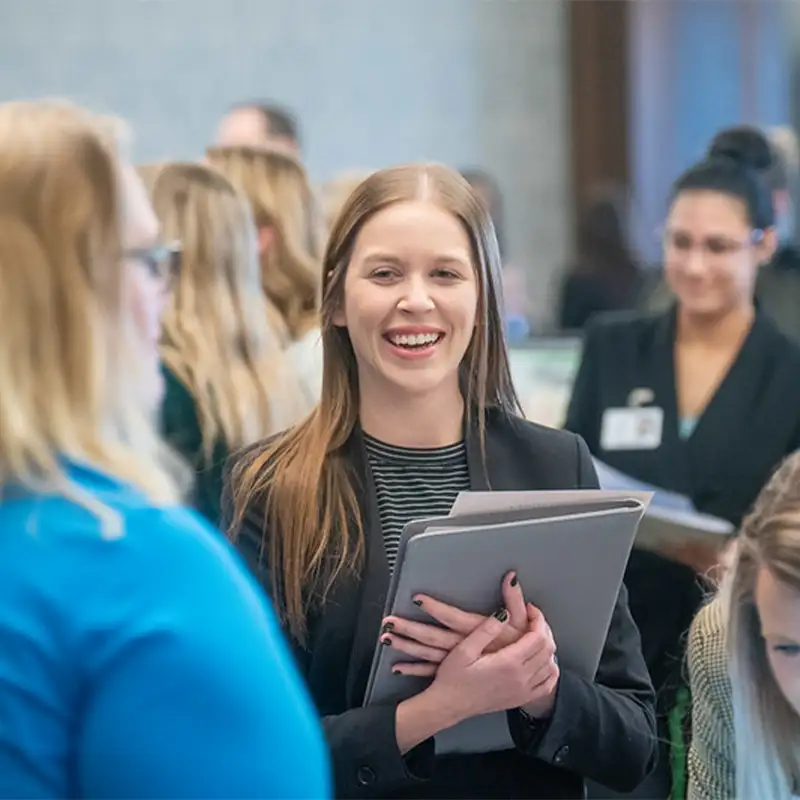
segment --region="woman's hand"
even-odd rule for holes
[[[483,621],[448,653],[437,667],[428,663],[399,663],[393,669],[396,673],[411,675],[431,675],[431,666],[436,675],[433,683],[422,693],[434,707],[449,709],[456,721],[488,713],[522,707],[535,716],[547,716],[552,710],[559,677],[552,634],[541,612],[530,604],[526,608],[526,630],[517,640],[494,652],[486,652],[510,627],[510,614],[505,608]]]
[[[438,664],[442,662],[449,652],[481,625],[487,618],[482,615],[465,611],[439,601],[426,595],[417,595],[414,600],[438,625],[415,622],[400,617],[390,616],[385,619],[381,634],[382,643],[413,658],[427,663],[426,672],[417,674],[434,675]],[[501,585],[503,604],[509,615],[508,624],[504,626],[498,637],[487,645],[486,652],[495,652],[516,641],[525,633],[528,627],[528,613],[523,593],[514,571],[505,576]]]

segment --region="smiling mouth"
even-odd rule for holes
[[[434,346],[440,342],[444,337],[444,333],[423,333],[421,334],[403,334],[385,335],[386,340],[395,346],[407,350],[423,350]]]

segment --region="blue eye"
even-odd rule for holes
[[[784,644],[780,645],[774,645],[772,649],[776,652],[780,653],[784,655],[792,657],[800,655],[800,645],[796,644]]]

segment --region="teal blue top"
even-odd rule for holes
[[[697,423],[697,417],[681,417],[679,420],[679,435],[681,439],[685,440],[691,437]]]
[[[182,508],[156,509],[137,491],[93,469],[72,466],[69,476],[81,490],[116,514],[123,525],[120,538],[104,538],[99,517],[68,499],[5,489],[0,504],[0,798],[326,798],[331,796],[328,757],[318,721],[267,601],[227,542],[195,513]]]

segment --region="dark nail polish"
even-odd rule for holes
[[[392,622],[388,622],[384,624],[382,628],[381,633],[385,633],[392,632],[394,629],[394,625]]]
[[[387,646],[391,645],[391,639],[387,636],[388,637],[383,637],[381,640],[381,644],[385,646]]]
[[[501,607],[494,615],[495,619],[501,622],[506,622],[509,616],[507,609]]]
[[[512,577],[510,581],[510,586],[515,588],[518,584],[518,578],[516,572]]]
[[[414,599],[413,602],[416,606],[421,607],[422,605],[422,600],[417,598],[418,599]]]
[[[397,669],[393,669],[392,672],[392,674],[397,675],[401,675],[403,674],[401,670]]]

